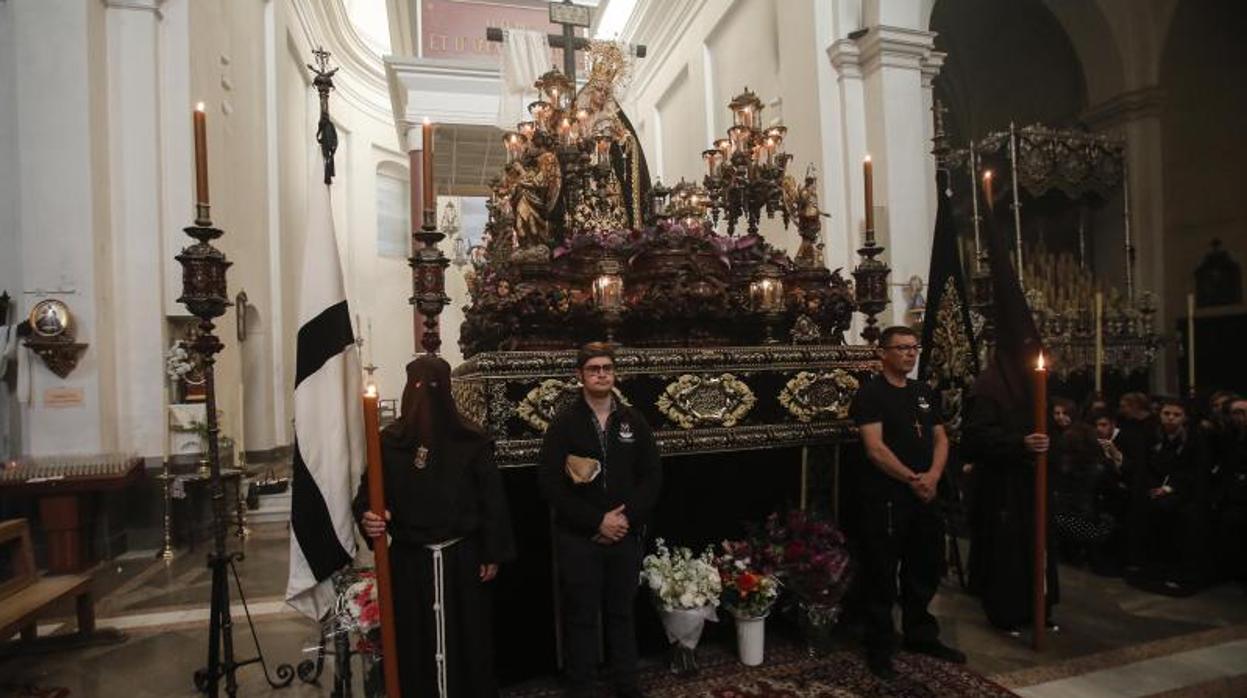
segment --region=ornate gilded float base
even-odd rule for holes
[[[864,346],[780,345],[685,349],[622,349],[616,358],[619,397],[641,410],[654,428],[661,451],[665,456],[833,443],[856,438],[856,431],[847,417],[847,407],[858,385],[879,368],[873,349]],[[481,423],[497,441],[497,457],[500,467],[534,466],[545,427],[566,401],[577,397],[578,384],[574,375],[575,351],[533,352],[481,352],[455,370],[454,394],[462,412]]]

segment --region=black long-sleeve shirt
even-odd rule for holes
[[[648,523],[658,499],[662,481],[661,462],[653,432],[639,411],[631,407],[616,403],[604,430],[599,430],[597,418],[585,399],[578,399],[557,415],[546,431],[539,459],[539,484],[542,495],[554,512],[556,524],[564,530],[577,535],[591,536],[596,533],[605,514],[622,504],[632,532],[638,532]],[[602,464],[601,474],[589,483],[575,485],[565,471],[566,458],[569,454],[596,459]]]

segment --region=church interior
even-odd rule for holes
[[[634,607],[640,692],[617,695],[777,698],[826,696],[1247,697],[1247,373],[1234,337],[1247,337],[1241,261],[1247,258],[1247,4],[1222,0],[0,0],[0,346],[0,697],[417,695],[394,687],[392,599],[417,592],[388,584],[399,533],[366,540],[354,497],[380,515],[382,442],[409,417],[413,358],[436,354],[450,366],[451,410],[490,442],[515,551],[486,586],[498,696],[563,696],[567,652],[564,535],[544,482],[552,423],[592,398],[582,344],[612,346],[606,402],[642,420],[661,460],[662,488],[637,537],[646,555]],[[908,337],[909,389],[931,397],[938,437],[912,418],[917,442],[938,444],[930,507],[942,524],[931,613],[963,664],[904,648],[884,673],[863,654],[873,583],[872,476],[888,472],[868,443],[858,395],[889,376]],[[983,454],[983,401],[1006,366],[1021,366],[1006,412],[1022,415],[1007,497]],[[707,568],[711,601],[667,598],[662,567]],[[908,552],[887,578],[891,596],[913,594]],[[1008,592],[1021,616],[1002,623],[988,600]],[[631,445],[631,425],[596,421],[605,464],[610,425]],[[705,614],[691,640],[672,634],[688,610]],[[436,667],[446,672],[440,575]],[[440,675],[440,696],[472,695]]]

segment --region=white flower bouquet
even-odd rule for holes
[[[186,378],[196,367],[194,358],[183,340],[175,340],[166,355],[166,372],[169,378],[175,382]]]
[[[713,548],[709,547],[696,558],[688,548],[678,547],[669,550],[662,538],[656,540],[656,551],[644,558],[641,579],[653,593],[669,641],[677,652],[672,657],[672,670],[678,673],[686,673],[697,670],[696,660],[692,652],[696,647],[706,620],[717,621],[717,608],[721,591],[720,575],[715,563]]]
[[[684,547],[668,548],[660,537],[656,542],[656,551],[644,558],[641,578],[653,593],[662,610],[693,609],[718,606],[721,589],[720,574],[716,566],[713,549],[709,547],[699,556],[694,557],[689,549]]]

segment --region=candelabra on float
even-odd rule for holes
[[[721,214],[726,218],[729,235],[734,233],[738,220],[745,217],[748,235],[756,235],[762,212],[769,218],[778,210],[784,212],[787,224],[787,211],[783,202],[783,183],[787,165],[793,157],[784,151],[784,139],[788,129],[780,124],[762,128],[763,104],[756,94],[747,89],[728,104],[733,116],[733,125],[727,130],[728,138],[714,140],[713,147],[702,152],[706,168],[704,187],[708,195],[712,222],[716,225]]]

